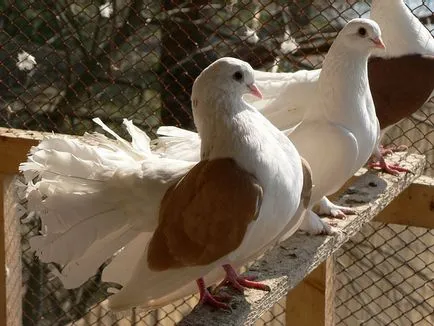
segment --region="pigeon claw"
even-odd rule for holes
[[[378,162],[375,162],[369,163],[369,167],[373,169],[378,169],[386,173],[393,175],[398,175],[402,172],[409,173],[413,174],[414,173],[410,170],[406,168],[402,167],[398,164],[397,163],[393,164],[388,164],[390,163],[385,162],[384,158]]]
[[[207,289],[201,297],[200,296],[199,304],[202,305],[208,305],[215,308],[220,309],[227,310],[231,311],[230,305],[219,300],[219,297],[215,296],[213,296]]]
[[[333,203],[328,200],[328,199],[324,197],[320,202],[319,205],[319,209],[318,213],[321,215],[330,216],[333,218],[337,219],[341,219],[343,220],[347,218],[347,214],[349,215],[353,215],[358,214],[356,210],[350,207],[340,206]]]
[[[408,150],[408,146],[404,145],[400,145],[398,146],[392,146],[386,147],[380,146],[380,152],[382,156],[389,155],[387,154],[392,154],[396,152],[401,152],[406,151]]]
[[[215,308],[220,309],[231,311],[231,310],[230,306],[222,301],[229,301],[231,298],[228,296],[223,296],[212,295],[208,289],[205,286],[204,280],[201,278],[196,281],[199,288],[200,295],[199,304],[200,305],[208,305]]]
[[[353,209],[346,207],[340,206],[336,206],[339,208],[335,208],[331,210],[330,214],[333,218],[345,220],[347,218],[347,214],[349,215],[353,215],[357,212]]]
[[[255,282],[256,277],[250,276],[239,276],[236,272],[231,265],[227,264],[222,266],[226,273],[226,276],[222,283],[218,287],[226,285],[232,287],[242,293],[243,293],[245,288],[254,289],[265,291],[271,291],[271,288],[267,285],[259,282]]]

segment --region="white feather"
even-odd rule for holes
[[[316,94],[317,81],[321,70],[318,69],[309,71],[305,70],[298,71],[294,73],[272,73],[259,71],[255,71],[255,76],[257,84],[264,96],[262,100],[251,96],[246,96],[246,100],[253,105],[269,120],[280,130],[284,130],[292,128],[302,121],[306,110],[310,105],[309,100],[314,98],[314,94]]]
[[[28,209],[39,213],[42,224],[42,235],[31,238],[29,244],[43,262],[55,262],[65,266],[59,276],[67,288],[77,287],[93,275],[102,263],[137,236],[140,232],[153,231],[157,225],[159,204],[166,189],[184,175],[193,164],[188,162],[160,158],[151,153],[149,138],[126,119],[124,123],[132,138],[132,143],[123,140],[97,118],[96,122],[117,139],[113,140],[99,134],[87,134],[81,138],[58,136],[50,136],[32,150],[27,162],[19,166],[27,181],[26,195],[28,202]]]
[[[154,148],[154,152],[163,155],[168,158],[179,159],[194,162],[198,162],[200,159],[200,143],[201,143],[199,135],[197,133],[175,127],[167,126],[162,126],[157,131],[158,138],[153,142]]]

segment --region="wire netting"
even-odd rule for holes
[[[415,227],[370,223],[356,236],[346,243],[338,254],[338,260],[339,285],[337,291],[337,325],[361,325],[365,326],[384,325],[434,325],[434,286],[433,282],[434,268],[434,249],[433,245],[434,231]]]
[[[222,0],[218,1],[204,0],[187,1],[179,0],[17,0],[0,2],[0,126],[43,131],[52,131],[78,135],[95,129],[92,118],[99,117],[114,130],[124,135],[120,127],[123,118],[128,118],[151,135],[162,124],[194,129],[189,101],[192,83],[202,69],[220,56],[234,56],[247,61],[256,69],[272,71],[291,71],[320,68],[323,58],[337,33],[347,21],[354,17],[369,17],[369,2],[361,1],[350,4],[345,1]],[[433,325],[433,247],[433,231],[371,224],[338,254],[340,288],[338,294],[337,316],[340,325]],[[65,290],[57,278],[55,266],[38,262],[29,249],[28,238],[39,230],[39,220],[30,218],[22,228],[23,274],[23,325],[172,325],[190,311],[198,299],[193,297],[144,315],[134,309],[128,317],[115,317],[106,309],[107,286],[100,281],[100,273],[76,290]],[[391,129],[385,138],[385,143],[409,145],[409,151],[425,154],[428,160],[427,174],[434,175],[434,104],[432,100],[420,110]],[[407,4],[426,26],[433,32],[434,1],[408,0]],[[256,325],[285,325],[285,301],[283,300],[258,321]]]

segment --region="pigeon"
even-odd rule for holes
[[[369,164],[374,168],[380,167],[387,173],[395,174],[409,171],[397,165],[388,164],[384,159],[380,144],[382,138],[387,130],[402,119],[412,114],[433,97],[434,81],[434,62],[433,37],[423,24],[412,13],[402,0],[394,0],[388,1],[372,0],[371,16],[381,27],[386,50],[374,50],[368,62],[368,73],[371,91],[375,104],[377,116],[382,130],[378,145],[373,153],[380,162]],[[263,94],[263,99],[257,99],[246,95],[246,100],[257,108],[280,129],[288,133],[302,121],[305,113],[317,96],[317,84],[321,69],[314,70],[301,70],[294,73],[276,73],[255,71],[255,78]],[[325,197],[320,201],[318,213],[343,218],[354,211],[335,205]]]
[[[352,209],[332,204],[325,196],[335,192],[361,167],[368,161],[380,136],[379,125],[369,87],[367,65],[368,57],[373,50],[379,48],[384,49],[380,29],[374,21],[365,19],[354,19],[347,24],[339,34],[326,57],[317,82],[306,84],[314,87],[315,96],[310,102],[305,101],[306,109],[302,122],[293,127],[281,125],[279,127],[286,130],[289,137],[295,145],[300,154],[308,163],[312,170],[313,187],[311,197],[311,206],[318,204],[321,211],[328,209],[336,215],[354,213]],[[162,127],[157,132],[160,136],[155,150],[169,158],[197,159],[200,146],[200,139],[195,133],[172,127]],[[301,229],[314,234],[331,233],[330,227],[315,214],[309,210]],[[303,99],[296,98],[292,101],[301,103]],[[269,83],[274,81],[269,79]]]
[[[383,36],[386,46],[386,51],[374,52],[369,64],[369,77],[371,89],[382,131],[382,136],[395,124],[404,118],[409,116],[415,112],[434,95],[434,38],[424,25],[412,13],[402,0],[385,1],[373,0],[371,6],[371,18],[379,23],[383,32]],[[380,161],[369,165],[372,167],[379,167],[388,173],[395,174],[409,171],[397,165],[390,165],[385,162],[382,151],[377,147],[374,154]]]
[[[205,287],[221,281],[241,291],[245,288],[269,290],[267,285],[239,276],[236,270],[276,243],[282,236],[294,233],[300,225],[310,198],[312,182],[309,166],[300,156],[291,141],[254,108],[243,100],[242,94],[250,93],[260,97],[261,93],[255,84],[253,69],[247,62],[232,58],[222,58],[209,65],[194,82],[192,93],[192,104],[195,124],[200,138],[200,159],[196,162],[170,158],[150,149],[153,145],[147,135],[126,119],[124,123],[132,138],[131,143],[124,140],[99,120],[95,120],[114,140],[97,133],[78,138],[53,135],[31,150],[28,161],[19,165],[27,183],[19,185],[28,201],[28,208],[41,214],[42,234],[30,239],[31,246],[43,262],[54,262],[65,267],[57,274],[67,288],[77,287],[94,274],[101,264],[112,258],[102,272],[102,281],[121,284],[123,288],[109,298],[110,309],[117,311],[139,306],[145,309],[153,309],[199,291],[200,302],[227,309],[227,305]]]
[[[313,185],[311,201],[313,205],[320,204],[324,201],[323,197],[330,195],[339,190],[350,177],[368,161],[380,137],[380,129],[369,85],[367,65],[368,59],[373,50],[385,48],[381,35],[381,30],[376,22],[366,19],[353,19],[341,30],[326,56],[317,83],[317,95],[306,111],[302,121],[289,135],[300,154],[309,164],[312,170]],[[349,213],[354,212],[350,208],[335,206],[332,208]],[[321,226],[319,217],[311,214],[311,221],[317,221],[316,226]],[[327,202],[329,207],[334,204]]]
[[[374,50],[368,64],[368,71],[370,86],[383,136],[388,129],[404,118],[409,116],[416,111],[434,95],[434,40],[431,34],[405,4],[403,0],[395,0],[387,1],[373,0],[370,17],[380,25],[387,51]],[[263,91],[264,99],[255,99],[251,97],[246,97],[247,101],[256,107],[268,117],[281,130],[291,129],[302,120],[305,112],[316,93],[315,88],[321,69],[308,71],[304,70],[293,73],[274,73],[255,71],[255,75],[258,85]],[[380,162],[371,164],[371,167],[381,167],[386,173],[396,174],[407,170],[396,165],[391,165],[385,162],[379,145],[374,153]]]

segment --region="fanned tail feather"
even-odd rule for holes
[[[67,289],[79,286],[95,273],[101,264],[136,237],[141,232],[150,232],[154,230],[158,221],[158,210],[161,199],[168,187],[186,173],[192,164],[188,162],[163,160],[151,152],[149,137],[129,121],[124,119],[124,124],[133,139],[131,143],[123,139],[106,126],[100,119],[94,119],[100,126],[116,139],[110,139],[99,133],[86,134],[79,138],[67,136],[50,136],[31,149],[28,161],[21,164],[20,169],[25,178],[25,183],[17,181],[18,193],[27,200],[27,210],[34,211],[40,215],[42,227],[41,234],[30,239],[30,245],[43,262],[55,262],[64,266],[59,276]],[[18,214],[23,215],[23,209]]]
[[[153,149],[155,153],[158,153],[168,158],[177,159],[193,162],[198,162],[200,159],[200,147],[201,141],[199,136],[197,133],[179,128],[170,126],[162,126],[157,131],[158,138],[153,143],[154,148]]]

